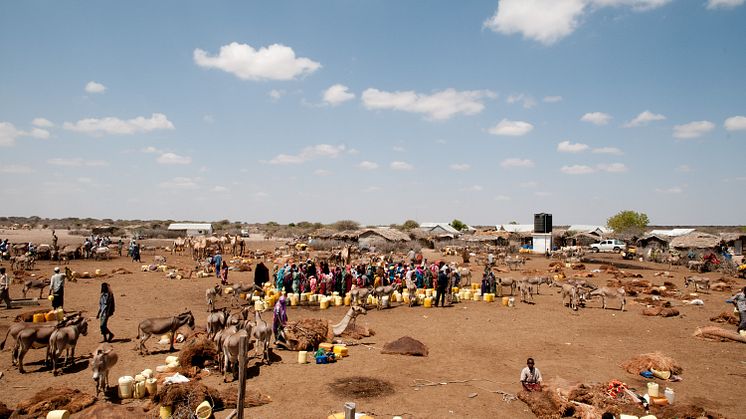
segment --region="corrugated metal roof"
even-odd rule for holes
[[[676,229],[665,230],[659,229],[650,231],[647,235],[662,235],[672,237],[677,237],[689,234],[695,231],[695,229],[687,228],[674,228]]]
[[[460,234],[460,232],[454,228],[448,223],[433,223],[429,222],[427,223],[422,223],[419,228],[426,231],[431,231],[437,228],[440,228],[451,234]]]
[[[596,231],[602,234],[609,234],[613,232],[613,230],[607,227],[598,225],[571,225],[568,229],[568,231],[581,232],[587,233]]]
[[[534,224],[503,224],[501,225],[497,225],[496,227],[498,231],[505,231],[511,233],[530,233],[534,231]]]
[[[173,223],[169,225],[168,230],[211,230],[213,226],[209,223]]]

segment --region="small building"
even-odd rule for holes
[[[213,231],[211,223],[171,223],[168,228],[169,231],[183,231],[186,236],[208,236],[212,235]]]
[[[650,233],[642,237],[636,241],[636,245],[641,249],[659,249],[664,251],[668,250],[670,242],[672,238],[669,236]]]
[[[598,225],[572,225],[566,230],[573,233],[582,233],[595,235],[599,239],[609,234],[613,233],[613,230],[607,227]]]
[[[743,249],[746,242],[746,233],[721,233],[721,237],[724,243],[728,250],[732,252],[734,256],[739,256],[743,255]]]
[[[373,240],[381,240],[389,242],[406,242],[412,240],[408,234],[398,230],[390,228],[368,228],[359,232],[358,237],[358,241]]]
[[[714,252],[720,245],[722,241],[720,236],[695,231],[691,233],[673,238],[669,243],[669,247],[684,252],[691,250],[696,254],[703,254],[711,251]]]
[[[534,224],[502,224],[496,226],[496,231],[502,231],[510,233],[520,234],[522,235],[527,234],[529,235],[534,232]]]
[[[455,237],[461,233],[453,227],[448,223],[422,223],[419,227],[421,230],[434,235],[452,235]]]

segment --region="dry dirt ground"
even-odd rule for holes
[[[514,393],[520,390],[518,378],[527,357],[534,357],[545,379],[556,377],[585,382],[606,382],[617,378],[642,391],[646,381],[621,369],[618,365],[635,355],[660,350],[683,365],[683,382],[665,384],[675,390],[678,402],[697,403],[731,418],[746,417],[742,400],[746,379],[746,347],[739,343],[718,343],[699,340],[692,335],[698,326],[713,325],[709,318],[732,308],[724,302],[728,293],[701,294],[705,306],[688,306],[674,300],[682,316],[671,318],[642,316],[643,306],[628,299],[627,311],[600,309],[600,300],[593,300],[588,307],[575,312],[562,306],[560,296],[544,285],[533,305],[518,303],[514,309],[495,303],[466,301],[447,308],[409,307],[395,304],[393,308],[380,311],[371,310],[357,322],[373,329],[377,335],[363,340],[367,345],[350,346],[350,357],[331,365],[297,364],[296,352],[274,351],[277,361],[269,366],[251,367],[248,387],[270,396],[273,402],[263,406],[247,409],[247,418],[321,418],[343,409],[344,401],[356,401],[359,410],[379,417],[432,418],[529,418],[534,416],[521,401],[505,402],[490,389]],[[146,317],[167,316],[189,309],[195,314],[198,327],[205,327],[206,310],[204,290],[215,283],[215,278],[171,280],[159,272],[140,272],[140,264],[123,257],[107,261],[74,261],[69,265],[77,272],[125,268],[133,274],[106,276],[115,293],[117,310],[109,325],[116,336],[115,349],[120,356],[109,381],[163,364],[164,353],[140,357],[134,350],[137,324]],[[86,335],[78,343],[79,364],[56,377],[42,363],[44,350],[31,350],[26,357],[27,373],[23,376],[11,365],[8,347],[0,355],[1,386],[0,401],[12,406],[49,386],[71,386],[93,394],[94,388],[88,358],[101,338],[94,318]],[[350,400],[332,393],[331,383],[355,375],[389,382],[391,389],[373,397]],[[66,285],[65,310],[85,310],[92,317],[96,314],[100,279],[84,279]],[[422,358],[380,354],[381,346],[402,336],[411,336],[427,344],[430,356]],[[289,319],[318,318],[338,322],[347,310],[341,306],[325,310],[307,307],[291,307],[288,312]],[[0,231],[0,237],[11,237],[11,241],[49,242],[50,231],[16,232]],[[643,263],[638,272],[653,283],[662,284],[663,279],[653,274],[668,267]],[[0,310],[0,332],[3,336],[15,316],[27,309]],[[414,379],[442,382],[475,379],[470,385],[454,383],[415,389]],[[549,260],[534,256],[524,269],[546,272]],[[236,383],[224,384],[217,372],[202,381],[209,386],[236,388]],[[168,263],[187,269],[193,265],[190,258],[167,255]],[[54,263],[41,261],[33,272],[36,276],[49,277]],[[253,272],[231,272],[229,281],[252,282]],[[673,282],[683,289],[684,268],[673,268]],[[274,248],[275,242],[253,241],[248,247]],[[590,280],[604,286],[607,277],[603,273]],[[150,350],[166,350],[152,339],[147,343]],[[82,241],[59,233],[61,243]],[[20,285],[12,286],[12,297],[20,297]],[[154,260],[150,251],[141,258],[146,262]],[[521,277],[525,273],[513,272],[503,276]],[[123,403],[145,404],[129,399]],[[216,414],[219,419],[228,413],[224,411]],[[607,258],[618,261],[617,254]]]

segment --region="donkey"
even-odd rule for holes
[[[108,373],[117,362],[118,358],[117,354],[113,352],[113,348],[108,344],[104,343],[97,348],[93,355],[92,367],[93,373],[93,379],[96,383],[96,397],[101,391],[105,394],[108,388]]]
[[[174,352],[174,346],[175,332],[181,327],[186,325],[193,329],[195,324],[194,316],[190,310],[173,317],[151,318],[142,321],[138,326],[138,343],[136,349],[142,354],[150,353],[145,346],[145,342],[154,334],[161,334],[170,333],[170,344],[169,351]]]
[[[66,351],[65,360],[65,365],[68,365],[71,360],[74,363],[75,348],[80,335],[86,336],[88,323],[87,319],[81,318],[79,321],[68,326],[58,328],[50,335],[49,342],[49,352],[52,360],[53,374],[57,375],[57,358],[64,349]]]

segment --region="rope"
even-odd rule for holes
[[[442,382],[435,382],[423,379],[413,379],[414,384],[412,386],[417,390],[427,387],[452,384],[464,384],[495,394],[499,394],[504,402],[509,403],[512,401],[517,400],[517,396],[513,394],[498,389],[496,390],[491,390],[471,383],[475,381],[485,381],[494,383],[498,382],[488,379],[472,378],[474,379],[440,381]]]

